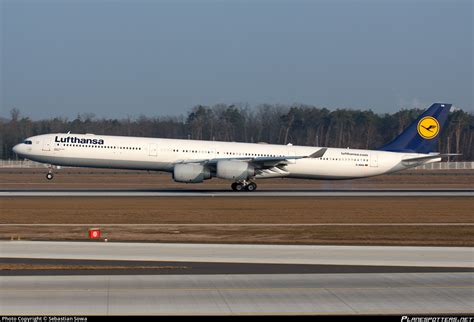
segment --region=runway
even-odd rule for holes
[[[238,192],[223,190],[213,190],[209,189],[195,190],[173,189],[65,189],[18,189],[0,190],[0,197],[457,197],[474,197],[474,189],[333,189],[327,190],[303,189],[299,188],[297,189],[275,189],[259,190],[252,192]]]

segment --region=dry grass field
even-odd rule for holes
[[[264,197],[260,198],[204,197],[131,197],[127,198],[77,197],[31,197],[0,198],[0,239],[57,240],[87,240],[89,227],[99,227],[110,241],[190,242],[203,243],[273,243],[298,244],[410,245],[474,246],[474,197],[366,197],[362,198],[320,197]],[[60,169],[51,183],[44,178],[46,169],[1,169],[0,184],[2,189],[193,189],[229,190],[229,182],[214,180],[196,185],[174,184],[169,175],[143,172],[78,169]],[[280,179],[258,181],[260,189],[323,189],[432,188],[474,188],[474,172],[464,171],[439,172],[435,171],[412,171],[402,173],[351,181],[319,181]]]

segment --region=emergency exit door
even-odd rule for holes
[[[149,147],[149,156],[157,156],[157,145],[155,144],[150,144]]]
[[[378,167],[378,157],[376,153],[371,153],[370,156],[370,167]]]

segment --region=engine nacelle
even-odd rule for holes
[[[242,180],[246,180],[255,175],[255,171],[254,167],[250,165],[246,162],[229,160],[217,161],[216,175],[218,178],[232,180],[237,181]]]
[[[187,163],[189,164],[175,164],[173,172],[173,178],[176,182],[195,183],[199,183],[211,178],[211,174],[209,169],[200,164]]]

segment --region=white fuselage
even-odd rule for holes
[[[418,165],[409,165],[401,163],[404,158],[423,156],[425,154],[391,152],[371,150],[328,148],[321,158],[308,158],[290,159],[296,156],[306,157],[316,152],[321,147],[226,142],[114,136],[107,136],[88,134],[67,134],[47,134],[27,138],[31,143],[22,143],[15,146],[14,151],[19,155],[28,159],[49,164],[63,166],[128,169],[149,170],[172,172],[175,164],[179,163],[188,162],[225,159],[226,160],[265,157],[289,157],[287,164],[274,169],[265,169],[256,174],[256,178],[286,177],[316,179],[345,179],[367,177],[398,171]],[[439,161],[431,160],[424,163]]]

